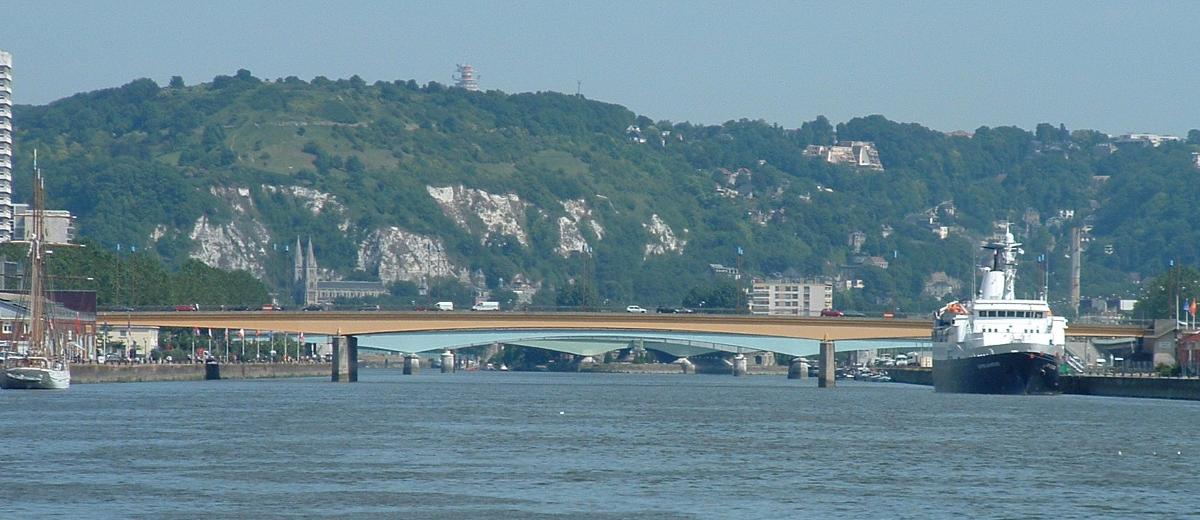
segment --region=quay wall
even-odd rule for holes
[[[1200,400],[1200,378],[1180,378],[1120,375],[1061,375],[1060,382],[1062,393],[1067,394],[1119,397]],[[897,367],[886,370],[893,381],[913,384],[932,385],[932,372],[930,368]]]
[[[933,386],[932,371],[930,368],[916,367],[891,367],[885,371],[892,379],[892,381],[910,384]]]
[[[1200,378],[1149,377],[1093,375],[1072,375],[1059,377],[1063,393],[1102,396],[1195,400],[1200,400]]]
[[[141,364],[123,365],[101,364],[73,364],[71,368],[71,384],[127,382],[185,381],[205,379],[205,368],[203,364]],[[240,379],[327,376],[331,374],[331,364],[267,364],[220,364],[220,379]]]

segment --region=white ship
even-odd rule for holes
[[[1059,363],[1064,354],[1066,318],[1053,316],[1045,299],[1017,299],[1014,291],[1017,255],[1021,244],[1017,243],[1006,225],[1000,238],[982,247],[992,252],[992,261],[983,277],[977,298],[972,301],[950,303],[935,313],[932,337],[934,350],[933,375],[935,390],[941,392],[1008,394],[1050,394],[1059,392]]]

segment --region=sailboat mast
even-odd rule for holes
[[[43,229],[44,225],[43,216],[43,192],[44,188],[40,170],[36,165],[36,150],[35,155],[33,186],[33,201],[31,229],[29,235],[30,247],[29,251],[30,259],[30,279],[31,323],[30,340],[31,350],[37,349],[41,355],[49,354],[45,350],[45,326],[44,322],[45,308],[43,271],[44,267],[44,256],[42,248]]]

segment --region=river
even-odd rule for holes
[[[322,379],[293,379],[77,385],[66,391],[0,391],[0,518],[55,516],[75,518],[800,518],[1008,518],[1183,517],[1200,511],[1200,402],[1072,396],[993,396],[936,394],[927,386],[841,381],[831,390],[777,376],[643,375],[487,372],[403,376],[396,370],[362,370],[359,384],[334,384]]]

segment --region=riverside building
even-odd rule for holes
[[[750,313],[758,315],[788,315],[812,317],[820,316],[821,310],[833,307],[833,286],[831,282],[814,280],[792,280],[784,279],[766,280],[754,279],[752,287],[750,305]]]

